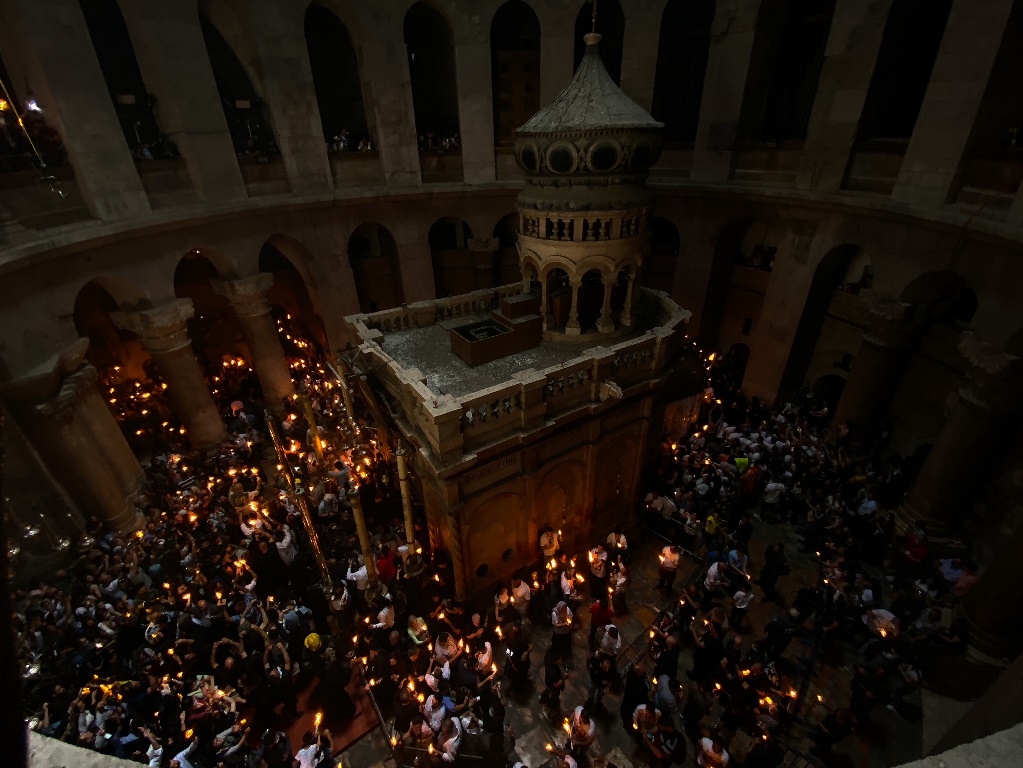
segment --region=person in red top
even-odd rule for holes
[[[600,595],[592,604],[589,609],[590,617],[589,643],[592,648],[596,642],[596,634],[598,630],[606,625],[611,623],[614,616],[614,611],[609,607],[607,595]]]
[[[377,566],[378,576],[381,581],[387,584],[393,582],[397,574],[389,546],[385,544],[380,557],[377,561]]]

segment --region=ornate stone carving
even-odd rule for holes
[[[963,333],[957,348],[970,365],[967,384],[960,389],[960,396],[980,407],[1002,413],[1008,413],[1020,410],[1023,393],[1023,360],[1016,356],[1000,351],[992,345],[978,338],[972,333]]]
[[[187,330],[187,321],[194,316],[194,308],[190,299],[179,299],[157,308],[136,312],[126,312],[120,311],[111,313],[111,318],[116,326],[140,336],[145,349],[152,354],[170,353],[189,346],[191,342]]]
[[[211,283],[214,290],[228,299],[239,316],[254,316],[269,312],[268,293],[273,284],[273,275],[268,273],[258,273],[251,276],[235,280],[216,280]]]
[[[58,391],[52,398],[36,405],[36,410],[42,415],[51,419],[67,422],[72,418],[76,406],[80,401],[86,388],[94,387],[99,375],[95,368],[88,363],[64,378]]]

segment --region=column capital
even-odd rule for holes
[[[119,311],[111,313],[111,319],[117,327],[135,334],[141,338],[144,347],[148,352],[157,354],[174,352],[190,345],[190,338],[187,331],[187,321],[194,316],[194,307],[190,299],[179,299],[156,308],[134,312]]]
[[[958,350],[968,362],[967,382],[960,390],[960,396],[979,407],[998,412],[1007,413],[1019,410],[1023,393],[1023,361],[1017,356],[1003,352],[992,345],[978,338],[972,333],[963,333],[958,344]]]
[[[91,365],[87,363],[63,379],[59,389],[54,396],[36,405],[36,410],[42,415],[48,418],[67,422],[72,417],[75,406],[80,402],[83,394],[88,388],[93,387],[98,379],[98,371]]]
[[[268,293],[274,282],[273,275],[269,273],[258,273],[254,275],[234,280],[217,280],[211,281],[212,288],[219,294],[227,298],[239,316],[252,316],[264,314],[269,311]]]
[[[44,363],[20,378],[5,382],[0,387],[0,395],[11,400],[30,403],[38,402],[53,396],[58,392],[65,376],[78,370],[85,359],[89,344],[88,338],[80,338],[54,355]]]

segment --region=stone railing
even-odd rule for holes
[[[531,210],[522,212],[520,216],[519,230],[522,235],[538,239],[574,242],[591,242],[624,239],[640,236],[646,229],[648,224],[646,209],[638,209],[629,211],[599,211],[568,215],[561,212],[550,214]]]
[[[579,351],[581,356],[542,370],[530,368],[516,373],[506,382],[464,395],[439,394],[428,387],[425,373],[415,368],[405,368],[386,352],[385,333],[426,326],[449,317],[483,315],[492,304],[493,297],[521,293],[519,283],[488,291],[479,291],[454,298],[425,302],[367,315],[353,315],[346,319],[360,338],[360,365],[399,407],[405,420],[442,463],[456,463],[466,454],[525,431],[542,426],[544,422],[580,408],[599,405],[607,396],[605,384],[616,384],[622,391],[663,375],[682,347],[690,313],[677,307],[663,292],[640,289],[639,304],[646,332],[610,346],[597,346]]]

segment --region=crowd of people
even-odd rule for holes
[[[459,132],[447,133],[437,133],[433,131],[428,131],[418,135],[418,149],[421,151],[432,151],[440,153],[461,151],[461,138]]]
[[[329,153],[334,154],[349,152],[362,152],[373,151],[375,147],[371,138],[368,134],[363,134],[357,139],[346,129],[342,129],[339,133],[335,134],[332,139],[327,142],[327,148]]]
[[[561,768],[584,765],[599,734],[594,714],[616,696],[622,726],[652,765],[728,766],[734,735],[743,730],[749,745],[739,762],[748,768],[780,766],[785,733],[797,712],[818,714],[813,748],[825,754],[882,704],[895,707],[922,682],[930,654],[965,649],[965,627],[942,624],[942,608],[962,598],[977,578],[974,563],[928,557],[925,531],[894,540],[889,513],[908,488],[909,472],[900,460],[850,459],[842,438],[825,440],[826,407],[804,393],[774,411],[737,390],[736,362],[727,355],[713,362],[704,411],[688,434],[663,439],[645,504],[645,526],[666,541],[657,556],[662,610],[640,641],[626,637],[619,619],[628,615],[636,553],[623,529],[615,529],[584,552],[565,552],[562,531],[546,528],[539,534],[536,559],[478,603],[456,603],[450,562],[406,538],[396,472],[364,419],[349,418],[344,393],[309,343],[280,319],[300,395],[281,404],[282,457],[268,436],[258,384],[244,359],[227,356],[208,375],[225,415],[229,438],[213,453],[188,450],[185,431],[169,417],[158,380],[132,382],[115,370],[105,379],[111,403],[144,460],[148,484],[144,526],[132,536],[117,536],[92,519],[76,560],[50,578],[15,591],[15,625],[33,728],[49,735],[158,768],[237,766],[322,768],[333,763],[332,732],[358,714],[361,689],[369,689],[383,711],[392,747],[411,762],[456,762],[462,754],[515,762],[515,735],[505,722],[508,702],[530,703],[541,681],[540,703],[558,735],[545,748]],[[805,703],[814,669],[789,647],[796,637],[825,651],[852,638],[860,653],[847,702]],[[777,586],[791,571],[782,541],[769,544],[757,563],[749,549],[755,530],[778,531],[781,523],[795,528],[818,565],[817,579],[785,601]],[[317,712],[315,727],[294,744],[288,731],[299,716],[299,697]],[[364,562],[352,502],[363,508],[372,537],[372,563]],[[755,602],[776,602],[775,615],[757,630],[746,616]],[[582,701],[562,701],[573,674],[587,681]],[[325,559],[319,560],[302,518],[306,505]],[[590,652],[577,670],[575,635],[585,633]],[[308,422],[301,398],[307,396],[316,424]],[[678,572],[696,575],[676,585]]]

